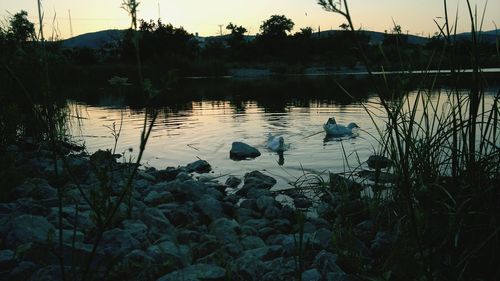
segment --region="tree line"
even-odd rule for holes
[[[191,65],[207,65],[220,64],[223,68],[229,65],[235,66],[278,64],[314,65],[338,67],[356,67],[360,47],[373,64],[382,66],[386,69],[421,69],[432,65],[444,67],[447,63],[432,58],[433,51],[444,47],[445,43],[438,33],[423,44],[411,44],[407,34],[403,34],[401,26],[397,25],[385,32],[380,43],[373,44],[370,32],[358,30],[356,36],[359,43],[355,45],[347,23],[342,23],[336,31],[314,32],[311,27],[302,28],[293,33],[295,22],[283,15],[274,15],[262,22],[258,35],[249,36],[246,27],[230,22],[226,27],[227,35],[210,37],[201,39],[183,28],[164,23],[160,20],[154,21],[140,20],[137,31],[130,29],[124,32],[123,39],[118,42],[110,42],[98,49],[82,48],[64,49],[59,41],[46,43],[53,62],[82,65],[109,64],[125,64],[134,62],[136,57],[134,44],[138,44],[141,58],[145,64],[165,65],[166,67],[183,69]],[[22,11],[9,18],[7,26],[0,28],[0,47],[4,61],[9,61],[30,58],[31,48],[37,41],[33,23],[29,22],[26,11]],[[483,50],[485,65],[499,63],[489,59],[495,56],[495,45],[485,43],[480,45]],[[464,64],[467,64],[470,41],[456,42],[463,45],[463,53],[456,54],[456,58]],[[137,33],[138,41],[132,40]]]

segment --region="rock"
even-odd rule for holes
[[[20,213],[31,214],[29,215],[45,216],[47,215],[49,210],[47,206],[42,205],[39,201],[35,201],[31,198],[21,198],[14,201],[17,205],[17,211]]]
[[[161,211],[156,208],[146,208],[143,213],[141,217],[141,221],[142,221],[149,227],[150,233],[157,238],[161,237],[165,235],[174,235],[174,228],[170,222]]]
[[[378,155],[371,155],[367,161],[368,166],[373,169],[380,169],[390,167],[388,166],[392,165],[392,161],[386,157]]]
[[[273,260],[268,261],[264,263],[266,268],[267,273],[262,276],[261,281],[284,281],[295,280],[296,266],[294,259],[287,259],[280,257]]]
[[[133,237],[141,243],[145,243],[148,242],[148,228],[142,221],[138,220],[126,220],[122,221],[122,226],[123,230],[127,232]]]
[[[144,199],[144,203],[145,203],[151,206],[156,206],[161,204],[174,202],[175,199],[171,193],[167,191],[163,191],[159,192],[155,190],[149,192],[147,196]]]
[[[259,150],[249,145],[242,142],[232,142],[232,147],[230,151],[230,158],[234,160],[243,160],[249,158],[255,158],[260,156],[261,154]]]
[[[316,231],[316,226],[311,223],[312,222],[307,221],[305,223],[304,221],[302,228],[303,228],[303,232],[306,233],[312,233]]]
[[[329,249],[332,244],[332,239],[333,235],[331,231],[327,229],[323,228],[322,228],[314,232],[312,241],[313,245],[320,249]]]
[[[184,266],[188,265],[191,260],[189,253],[190,251],[188,247],[184,245],[180,245],[176,244],[171,241],[165,241],[158,244],[149,247],[146,252],[150,256],[154,259],[156,263],[169,263],[175,267]]]
[[[258,210],[257,206],[256,199],[246,199],[240,202],[240,208],[242,208],[256,211]]]
[[[220,250],[223,244],[219,241],[212,235],[204,235],[201,240],[206,240],[199,244],[196,244],[191,247],[191,251],[193,258],[197,260],[197,262],[204,263],[211,263],[215,260],[212,259],[216,252],[220,254]]]
[[[139,179],[143,179],[152,182],[156,182],[156,177],[150,174],[145,171],[141,170],[138,170],[137,173],[137,177],[138,175]]]
[[[272,187],[276,184],[276,180],[273,178],[262,173],[258,171],[252,171],[254,172],[247,173],[245,174],[244,179],[244,184],[246,185],[250,185],[256,188],[270,189]]]
[[[215,265],[207,264],[195,264],[180,270],[178,270],[163,276],[156,281],[175,281],[179,280],[190,281],[198,281],[207,280],[205,281],[214,280],[222,280],[226,275],[226,270],[223,268]]]
[[[195,208],[201,212],[204,215],[210,219],[210,221],[213,221],[219,218],[223,217],[222,207],[220,202],[209,196],[205,195],[200,200],[195,203]]]
[[[242,181],[241,179],[234,176],[230,176],[226,181],[225,183],[228,187],[233,188],[237,188]]]
[[[176,226],[192,224],[197,223],[199,219],[198,214],[194,212],[192,204],[183,204],[171,203],[169,204],[163,204],[158,206],[158,207],[173,225]]]
[[[294,199],[294,204],[296,208],[302,209],[306,209],[312,207],[312,202],[308,199],[303,197],[299,197]]]
[[[115,258],[124,256],[134,250],[140,248],[141,244],[128,232],[121,229],[116,228],[111,230],[104,232],[102,236],[100,249],[105,255],[110,256]]]
[[[182,171],[178,173],[175,179],[183,182],[184,181],[188,181],[192,179],[192,178],[189,174],[184,171]]]
[[[220,218],[211,223],[209,227],[210,233],[214,235],[221,241],[226,243],[229,242],[234,242],[238,240],[238,236],[241,232],[240,225],[234,220],[224,218]]]
[[[237,272],[237,276],[239,276],[241,280],[258,280],[260,276],[265,273],[265,266],[263,261],[259,257],[254,255],[250,252],[246,251],[243,255],[235,260],[235,267]]]
[[[7,235],[6,240],[6,244],[11,247],[15,247],[18,245],[27,243],[32,242],[39,243],[43,243],[55,238],[55,234],[56,230],[53,225],[48,222],[46,218],[38,216],[25,215],[21,215],[13,219],[10,224],[9,228],[10,230]]]
[[[270,207],[274,207],[276,204],[275,205],[275,200],[273,197],[267,196],[260,196],[256,201],[257,209],[262,212],[263,211]]]
[[[85,176],[89,174],[90,168],[91,166],[89,160],[80,156],[73,155],[69,155],[66,159],[67,167],[66,167],[72,175]]]
[[[15,254],[12,250],[6,249],[8,250],[0,250],[0,270],[8,269],[12,267],[14,265],[15,261],[14,260]]]
[[[317,281],[321,280],[321,275],[319,271],[315,268],[304,271],[301,275],[301,280],[304,281]]]
[[[169,181],[174,180],[177,176],[182,170],[178,168],[172,167],[167,167],[166,169],[157,171],[154,173],[157,179],[161,180],[162,181]]]
[[[116,159],[114,155],[113,156],[110,150],[102,151],[104,150],[99,150],[90,156],[90,161],[93,166],[99,168],[109,167],[116,163]]]
[[[18,265],[11,270],[9,276],[7,280],[17,281],[21,281],[28,280],[29,278],[37,268],[36,264],[29,262],[25,261],[21,261]]]
[[[291,230],[291,224],[289,220],[285,219],[276,219],[272,221],[271,220],[270,226],[278,231],[278,232],[283,233],[289,233]]]
[[[319,269],[320,272],[324,275],[325,275],[330,272],[345,275],[345,274],[342,270],[337,264],[338,256],[329,252],[325,250],[323,250],[317,254],[314,260],[314,266]]]
[[[236,193],[237,195],[242,196],[246,196],[251,190],[256,189],[269,189],[273,187],[276,183],[277,181],[273,178],[262,173],[258,171],[254,171],[249,173],[245,174],[244,179],[244,183],[243,187],[239,189]],[[266,195],[264,194],[259,194],[262,195]]]
[[[212,169],[210,165],[207,161],[203,160],[199,160],[197,161],[196,161],[187,165],[186,167],[186,171],[189,173],[195,172],[201,174],[210,172]]]
[[[45,179],[41,179],[33,178],[35,179],[30,179],[26,181],[15,189],[14,194],[16,198],[27,197],[31,197],[36,200],[49,199],[53,199],[57,198],[57,190],[51,186],[49,184]]]
[[[266,227],[269,225],[269,221],[268,220],[264,218],[265,219],[251,219],[244,222],[244,225],[252,227],[257,230],[258,230],[262,228]]]
[[[264,241],[259,237],[255,236],[247,236],[241,240],[241,243],[243,247],[245,250],[249,250],[259,248],[265,247],[266,245]]]
[[[272,269],[266,266],[265,261],[269,261],[275,259],[282,254],[282,248],[278,246],[274,246],[268,247],[263,247],[245,251],[240,257],[235,260],[235,265],[237,273],[242,280],[257,280],[267,272]]]
[[[279,218],[280,214],[280,210],[276,207],[275,206],[271,206],[267,208],[264,213],[264,217],[271,220]]]
[[[32,275],[29,281],[51,281],[62,280],[61,269],[62,268],[58,265],[49,265],[38,270],[34,273]],[[71,267],[66,267],[64,271],[69,272],[71,269]]]
[[[180,244],[187,244],[199,242],[200,240],[201,234],[198,232],[190,230],[185,229],[181,229],[183,230],[180,230],[177,238]]]
[[[136,267],[140,266],[141,267],[147,267],[154,263],[154,259],[148,255],[144,251],[137,249],[131,252],[124,257],[123,260],[124,265],[125,265],[130,268],[131,267]]]

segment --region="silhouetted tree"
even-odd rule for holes
[[[264,23],[260,26],[261,36],[266,37],[282,38],[287,36],[287,32],[291,32],[295,24],[292,20],[283,15],[272,15],[271,18],[263,22]]]
[[[343,24],[339,25],[339,28],[344,31],[348,31],[350,27],[349,24],[345,23],[341,23]]]
[[[310,27],[304,27],[306,28],[301,28],[299,32],[295,33],[294,36],[304,38],[310,39],[312,37],[313,29]]]
[[[139,32],[141,36],[139,38],[139,49],[141,53],[141,58],[145,61],[150,61],[159,62],[163,59],[172,58],[177,56],[186,57],[193,57],[197,54],[198,48],[193,36],[181,27],[177,28],[170,24],[163,24],[160,19],[156,22],[152,21],[147,22],[142,19],[139,23],[139,28],[137,32]],[[121,45],[121,54],[124,61],[130,62],[134,60],[134,50],[132,37],[134,31],[130,28],[125,35]]]
[[[228,44],[231,48],[235,49],[239,49],[245,42],[244,34],[247,32],[247,29],[242,26],[238,26],[231,23],[229,23],[226,27],[226,29],[231,31],[230,35],[228,39]]]
[[[28,13],[23,10],[14,15],[9,22],[9,28],[7,34],[7,39],[12,40],[18,43],[25,42],[29,40],[33,40],[35,36],[34,24],[30,22],[27,17]]]
[[[400,25],[395,25],[391,30],[390,34],[386,32],[385,32],[383,41],[383,45],[388,46],[390,46],[403,45],[408,43],[408,36],[404,34],[402,34],[402,29]]]

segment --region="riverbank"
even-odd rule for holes
[[[387,229],[376,229],[374,222],[369,218],[365,203],[361,198],[359,189],[351,188],[348,193],[340,192],[348,183],[343,180],[323,186],[325,191],[319,200],[311,200],[299,192],[292,196],[295,204],[284,204],[276,199],[276,180],[261,171],[248,172],[243,178],[230,177],[224,184],[209,176],[210,164],[201,160],[182,167],[171,167],[161,170],[140,168],[132,179],[130,192],[126,191],[127,181],[135,166],[118,159],[109,152],[99,151],[91,155],[71,150],[76,147],[61,145],[64,156],[58,156],[54,166],[54,155],[48,146],[25,141],[8,147],[6,157],[11,161],[10,170],[18,172],[18,184],[13,184],[11,191],[3,189],[3,201],[0,205],[0,260],[1,280],[62,280],[61,267],[67,280],[80,280],[85,275],[87,279],[108,280],[291,280],[357,280],[358,266],[367,269],[375,267],[389,249],[396,236]],[[355,223],[354,236],[344,235],[347,230],[339,227],[344,219]],[[318,217],[306,216],[308,209],[314,209]]]

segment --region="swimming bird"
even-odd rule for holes
[[[274,136],[270,133],[269,132],[266,147],[267,148],[275,152],[282,152],[286,150],[286,147],[284,143],[284,138],[281,136]]]
[[[332,117],[328,119],[328,120],[324,125],[323,127],[325,131],[328,136],[338,137],[349,136],[357,134],[359,127],[356,123],[350,123],[346,126],[342,125],[336,123],[336,121],[334,117]]]

